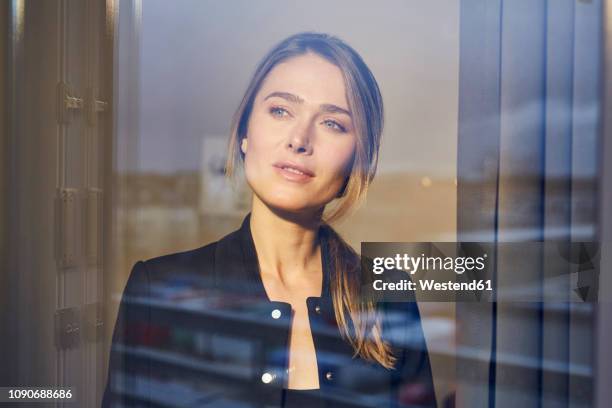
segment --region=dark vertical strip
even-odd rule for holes
[[[574,88],[573,84],[574,72],[575,50],[575,2],[572,2],[572,7],[571,46],[571,50],[570,79],[572,83],[569,89],[570,96],[569,100],[570,106],[570,116],[569,120],[570,136],[568,139],[569,146],[567,158],[569,165],[569,172],[566,179],[568,195],[568,241],[572,242],[572,200],[572,196],[573,152],[573,138],[574,118],[573,114],[574,108]],[[566,360],[567,374],[565,377],[565,396],[568,407],[570,404],[570,375],[571,356],[570,347],[568,347],[565,362]],[[567,337],[568,345],[571,340],[569,330],[571,326],[571,305],[565,314],[565,318],[568,329]]]
[[[11,109],[9,105],[11,99],[9,91],[11,87],[9,65],[11,61],[10,54],[11,47],[10,42],[11,37],[10,22],[11,2],[3,2],[0,6],[0,27],[2,34],[0,48],[0,62],[2,66],[2,77],[0,77],[0,144],[0,189],[3,193],[0,199],[0,325],[6,334],[9,327],[9,292],[8,288],[9,276],[8,258],[9,254],[7,250],[10,241],[8,208],[10,194],[6,193],[11,180],[8,178],[10,158],[9,152],[10,114]],[[11,344],[8,335],[0,336],[0,367],[9,367],[9,352]],[[4,369],[0,371],[0,384],[9,384],[9,370]]]
[[[498,288],[498,249],[499,227],[499,214],[501,171],[501,167],[500,163],[501,155],[500,151],[501,145],[501,116],[502,76],[501,69],[503,65],[502,57],[503,17],[504,2],[501,0],[500,4],[500,8],[498,16],[499,20],[498,24],[499,28],[498,37],[499,48],[498,59],[497,97],[498,117],[498,130],[497,135],[498,139],[496,178],[495,186],[494,227],[494,254],[495,264],[493,270],[493,287]],[[496,362],[497,354],[497,317],[498,317],[496,292],[494,292],[492,301],[491,318],[491,348],[489,366],[489,407],[494,408],[496,405],[496,378],[497,366]]]
[[[573,212],[571,208],[572,204],[573,185],[572,180],[574,171],[573,164],[573,144],[574,114],[573,116],[574,108],[574,87],[573,82],[574,76],[575,48],[575,1],[572,4],[572,25],[571,50],[572,60],[570,77],[572,81],[572,85],[570,88],[570,131],[568,156],[567,158],[569,165],[569,171],[567,179],[569,196],[569,207],[570,207],[568,216],[569,234],[568,238],[571,242],[572,238],[572,234]]]
[[[7,200],[6,204],[7,218],[7,236],[13,237],[7,243],[5,250],[7,255],[6,288],[10,288],[6,301],[7,309],[15,311],[18,303],[17,293],[20,286],[21,275],[17,273],[19,269],[18,243],[17,242],[20,235],[20,221],[21,217],[18,187],[15,180],[18,173],[18,158],[21,153],[18,142],[21,130],[19,118],[22,101],[19,85],[23,84],[25,11],[24,0],[12,0],[9,6],[8,26],[7,67],[7,75],[9,79],[7,85],[8,128],[9,130],[7,143],[8,161],[5,168],[7,175]],[[6,316],[7,329],[4,336],[7,342],[7,348],[2,350],[6,355],[8,360],[5,368],[9,382],[2,385],[18,385],[21,379],[20,374],[19,356],[22,342],[18,341],[19,321],[17,313],[8,312]]]
[[[612,241],[612,212],[609,207],[612,200],[612,0],[603,0],[601,18],[603,37],[602,47],[601,84],[601,103],[602,111],[600,133],[598,139],[599,152],[598,159],[598,220],[597,240],[607,246],[602,246],[601,271],[608,271],[612,270],[612,260],[609,255],[610,245]],[[610,273],[602,273],[600,277],[600,295],[605,302],[599,302],[596,311],[597,324],[596,329],[597,335],[594,348],[595,362],[594,366],[595,392],[594,406],[601,407],[609,405],[612,398],[612,388],[610,384],[612,377],[612,349],[609,344],[612,337],[612,308],[609,302],[612,291],[612,277]]]
[[[497,301],[496,290],[493,294],[491,313],[491,347],[489,363],[489,408],[495,408],[496,381],[497,330]],[[497,163],[496,192],[495,193],[495,216],[494,229],[495,233],[494,258],[495,262],[493,267],[492,286],[497,289],[498,259],[498,242],[499,220],[499,194],[500,172],[500,156],[498,152]],[[501,51],[500,53],[500,61],[501,59]],[[501,12],[500,14],[500,21],[501,19]],[[500,38],[501,36],[501,29],[500,31]]]
[[[597,233],[597,187],[598,150],[602,146],[597,144],[598,123],[601,119],[599,100],[602,91],[600,79],[601,69],[601,2],[597,0],[589,2],[576,2],[574,17],[573,77],[572,112],[574,116],[571,150],[572,154],[571,179],[571,237],[573,241],[594,241]],[[595,347],[593,341],[597,332],[594,323],[596,316],[593,302],[588,304],[588,320],[578,312],[578,304],[570,307],[571,319],[570,355],[572,364],[584,364],[594,368],[601,357],[594,354]],[[570,375],[570,400],[589,404],[593,402],[595,378],[583,382],[574,375]],[[578,285],[582,286],[586,283],[589,287],[587,301],[595,300],[598,292],[598,271],[596,267],[589,277],[578,276]]]
[[[558,240],[569,245],[571,229],[571,195],[571,169],[572,108],[573,76],[574,13],[575,1],[565,0],[552,3],[547,1],[546,57],[544,61],[546,65],[545,124],[545,148],[544,235],[544,241]],[[542,341],[542,355],[544,360],[551,358],[563,365],[563,373],[554,373],[543,369],[541,399],[543,406],[563,407],[568,405],[569,395],[570,306],[568,302],[571,291],[568,265],[566,283],[568,291],[562,295],[565,300],[554,308],[544,307],[543,314]],[[550,266],[546,259],[542,259],[544,281],[549,277],[555,276],[554,266]],[[552,289],[548,284],[543,286],[545,292]]]
[[[457,161],[457,241],[476,241],[497,242],[499,193],[500,124],[501,14],[502,0],[462,0],[460,8],[460,42],[459,103]],[[475,382],[479,387],[468,387],[461,393],[463,400],[457,403],[469,406],[495,406],[495,374],[497,301],[493,297],[491,303],[486,302],[474,304],[460,303],[456,304],[457,322],[463,329],[457,336],[458,345],[464,345],[492,353],[489,365],[481,365],[462,359],[457,360],[457,379],[460,387],[463,381]],[[490,278],[495,287],[497,283],[496,264],[492,269]],[[496,248],[492,258],[497,259]]]
[[[543,58],[542,71],[542,87],[541,91],[542,105],[542,124],[540,153],[541,151],[540,184],[539,215],[539,235],[537,239],[543,242],[545,238],[546,182],[546,156],[547,112],[548,107],[547,94],[548,68],[548,56],[547,52],[548,42],[548,11],[549,1],[545,0],[544,4],[543,23],[543,33],[544,37],[542,51]],[[538,345],[537,353],[539,362],[538,366],[537,379],[538,384],[536,389],[537,395],[538,405],[542,407],[543,401],[543,390],[544,382],[543,361],[544,321],[544,260],[541,255],[538,261],[540,265],[538,278],[539,288],[539,298],[536,318],[538,323],[537,327]]]

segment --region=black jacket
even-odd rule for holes
[[[291,322],[291,304],[268,300],[259,272],[257,256],[251,234],[249,213],[240,228],[217,241],[197,249],[137,262],[131,272],[121,300],[112,341],[107,384],[102,403],[103,407],[119,406],[252,407],[282,407],[287,378],[286,373]],[[435,406],[432,377],[417,304],[413,302],[377,302],[383,317],[383,338],[389,342],[397,359],[394,369],[388,370],[376,363],[353,357],[353,348],[340,336],[329,291],[330,257],[328,246],[329,226],[320,230],[323,271],[322,297],[307,297],[309,317],[317,359],[320,389],[306,407],[380,407]]]

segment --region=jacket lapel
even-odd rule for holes
[[[259,271],[257,258],[250,231],[250,212],[243,220],[240,228],[227,235],[218,241],[215,250],[215,259],[214,270],[216,287],[222,290],[237,291],[247,295],[263,300],[268,300],[264,287],[258,284]]]

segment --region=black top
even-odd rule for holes
[[[436,406],[430,364],[417,303],[412,299],[402,302],[379,301],[375,304],[381,313],[382,339],[388,343],[396,360],[391,370],[354,354],[354,349],[342,335],[336,320],[331,290],[335,256],[342,257],[345,265],[360,266],[359,256],[333,247],[335,233],[327,224],[320,228],[323,281],[321,297],[307,297],[308,316],[316,354],[319,380],[322,390],[282,390],[287,380],[284,372],[288,365],[292,312],[291,303],[269,300],[262,281],[248,214],[240,228],[217,241],[196,249],[137,262],[132,269],[120,303],[112,341],[107,382],[102,407],[126,407],[136,402],[141,406],[154,407],[176,403],[215,407],[216,401],[240,401],[247,395],[253,406],[280,408],[310,407],[346,408],[365,398],[378,407]],[[387,271],[381,279],[395,283],[410,277],[401,271]],[[357,267],[350,273],[363,274]],[[176,384],[183,386],[176,392]]]
[[[314,403],[318,401],[318,397],[320,389],[307,389],[303,390],[297,389],[287,389],[283,388],[283,399],[282,408],[315,408],[321,406]]]

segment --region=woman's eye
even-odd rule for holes
[[[335,121],[331,120],[325,120],[323,123],[325,126],[333,130],[341,132],[345,132],[346,130],[344,127]]]
[[[271,109],[270,107],[270,112],[272,115],[273,116],[280,118],[287,116],[289,113],[286,109],[278,107],[272,107]]]

